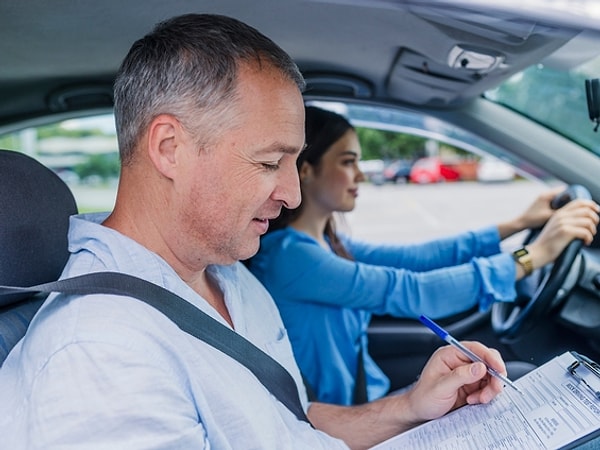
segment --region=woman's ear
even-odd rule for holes
[[[301,165],[299,172],[299,178],[301,183],[309,182],[311,179],[314,173],[312,165],[311,165],[305,161]]]

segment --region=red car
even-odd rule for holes
[[[454,169],[443,164],[438,157],[425,157],[417,160],[413,165],[410,172],[409,177],[410,182],[422,184],[436,183],[446,181],[457,181],[460,177],[459,172]]]

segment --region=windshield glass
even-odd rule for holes
[[[554,130],[594,152],[600,155],[600,133],[594,131],[595,125],[590,119],[588,111],[585,84],[586,79],[600,78],[600,56],[582,65],[569,70],[559,70],[540,64],[534,65],[510,78],[496,89],[486,92],[485,97],[506,106]]]

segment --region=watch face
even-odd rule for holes
[[[528,252],[525,248],[522,248],[517,250],[512,254],[517,258],[519,258],[528,254]]]
[[[533,271],[533,263],[531,257],[528,252],[526,248],[522,248],[513,252],[513,257],[516,262],[523,267],[526,277],[530,275]]]

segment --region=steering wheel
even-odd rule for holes
[[[491,320],[493,331],[505,342],[512,341],[535,326],[539,319],[558,306],[557,295],[563,286],[580,251],[583,244],[579,238],[570,242],[553,264],[536,270],[540,272],[538,277],[539,283],[531,297],[524,296],[515,302],[495,302],[492,307]],[[558,209],[574,199],[591,199],[591,195],[587,189],[580,185],[572,185],[552,199],[551,205],[553,209]],[[532,242],[539,234],[542,229],[530,230],[524,244]]]

